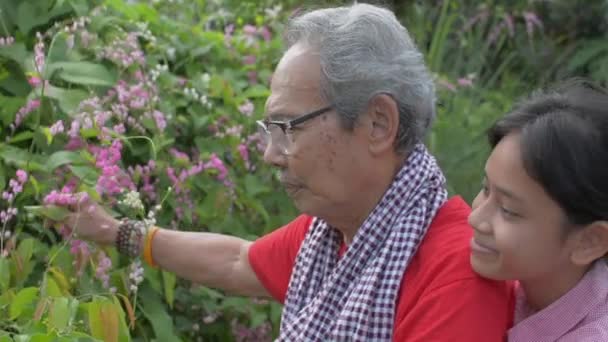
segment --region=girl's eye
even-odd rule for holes
[[[482,184],[482,190],[481,190],[484,196],[488,196],[489,194],[489,188],[485,182],[483,183]]]
[[[501,206],[500,209],[501,213],[507,218],[514,218],[519,216],[518,214],[512,211],[505,208],[506,207]]]

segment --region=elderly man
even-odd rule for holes
[[[419,52],[404,28],[390,11],[370,5],[356,4],[351,6],[313,11],[291,19],[285,35],[288,49],[276,67],[267,104],[267,117],[259,123],[269,140],[263,159],[280,170],[282,183],[302,215],[278,230],[253,242],[223,235],[154,229],[139,235],[136,223],[116,221],[100,209],[71,216],[69,223],[83,237],[102,243],[117,243],[119,250],[132,255],[145,250],[147,261],[198,283],[244,295],[273,297],[284,304],[279,341],[501,341],[509,325],[509,287],[505,283],[483,280],[472,272],[469,262],[469,244],[472,234],[466,220],[470,209],[459,197],[448,200],[441,171],[422,143],[435,114],[433,82]]]

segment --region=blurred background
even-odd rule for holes
[[[119,215],[142,219],[152,212],[158,225],[174,229],[218,232],[254,239],[292,220],[296,214],[272,170],[263,165],[254,121],[262,116],[271,73],[282,53],[281,32],[288,17],[298,10],[338,5],[339,1],[135,0],[0,0],[0,191],[4,192],[0,202],[0,341],[72,341],[77,340],[132,341],[270,341],[277,332],[281,306],[266,300],[234,297],[184,281],[168,273],[146,267],[141,275],[136,265],[118,255],[113,248],[103,248],[80,241],[60,227],[50,228],[49,219],[59,219],[64,213],[41,207],[68,201],[79,192],[85,192]],[[587,77],[606,87],[608,80],[608,0],[497,1],[445,0],[371,2],[391,8],[414,37],[436,79],[439,103],[438,117],[427,142],[447,176],[450,194],[463,196],[469,203],[478,191],[488,150],[484,132],[492,121],[509,110],[514,101],[533,90],[572,76]],[[130,206],[125,196],[135,196],[144,205],[140,209]]]

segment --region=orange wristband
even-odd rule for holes
[[[148,231],[146,235],[144,247],[144,260],[145,260],[147,264],[154,268],[158,265],[154,263],[152,255],[152,242],[155,234],[159,231],[159,227],[151,227]]]

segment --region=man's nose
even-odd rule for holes
[[[282,153],[279,147],[275,143],[274,145],[271,140],[266,146],[263,158],[266,163],[270,165],[282,168],[286,167],[286,154]]]

